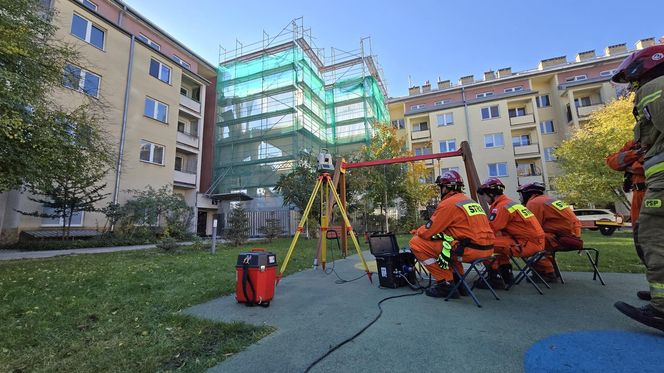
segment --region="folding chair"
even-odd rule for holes
[[[580,250],[576,249],[562,249],[552,252],[552,260],[554,268],[555,274],[560,279],[562,284],[566,284],[559,269],[556,259],[556,252],[578,252],[579,254],[584,251],[593,269],[593,281],[595,281],[598,277],[602,285],[606,285],[598,269],[598,265],[599,251],[594,248],[588,248],[584,247],[584,248]],[[594,251],[594,260],[589,252],[590,251]]]
[[[471,262],[469,267],[462,276],[459,274],[455,266],[451,266],[455,277],[459,278],[459,281],[455,283],[453,288],[444,300],[448,301],[451,296],[458,290],[460,286],[463,286],[464,288],[472,298],[477,307],[481,308],[482,306],[472,290],[475,286],[469,286],[465,281],[468,275],[474,271],[492,293],[496,300],[500,300],[500,299],[484,275],[488,269],[482,264],[486,261],[491,261],[496,259],[495,254],[487,257],[477,259]]]
[[[545,257],[548,252],[546,250],[542,250],[537,252],[528,258],[520,257],[523,262],[523,266],[520,265],[514,256],[510,256],[510,259],[515,266],[519,269],[517,276],[515,276],[514,281],[506,287],[506,291],[510,289],[515,285],[517,285],[524,279],[529,282],[533,285],[540,295],[543,295],[541,288],[535,283],[529,274],[533,274],[533,275],[538,277],[543,284],[548,288],[552,288],[548,284],[532,266]]]

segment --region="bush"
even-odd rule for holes
[[[168,237],[165,237],[156,244],[156,247],[162,250],[167,251],[173,251],[178,247],[177,242],[173,237],[166,236]]]
[[[155,238],[148,239],[144,238],[128,237],[102,236],[90,239],[68,240],[64,241],[60,239],[54,240],[44,240],[20,241],[10,245],[0,246],[0,250],[38,251],[43,250],[58,250],[84,248],[139,245],[150,244],[157,242]]]
[[[275,238],[282,234],[283,230],[281,225],[281,221],[277,218],[274,218],[274,211],[271,215],[272,217],[266,220],[266,225],[259,228],[259,231],[264,234],[266,239],[270,242]]]
[[[231,211],[228,221],[229,228],[227,232],[227,239],[231,241],[234,246],[238,246],[243,244],[247,241],[248,237],[249,229],[249,221],[245,210],[242,206],[238,206]]]

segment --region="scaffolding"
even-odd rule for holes
[[[253,197],[260,197],[271,191],[281,173],[289,172],[303,156],[317,154],[324,147],[336,154],[349,153],[370,141],[374,123],[389,123],[389,114],[385,101],[387,94],[381,75],[381,71],[371,53],[370,38],[361,38],[359,50],[347,51],[331,48],[327,57],[324,49],[316,47],[309,29],[304,29],[300,18],[292,21],[273,38],[263,31],[263,41],[248,46],[236,41],[236,49],[229,51],[221,47],[217,81],[217,100],[214,163],[214,182],[208,193],[213,194],[241,191]]]

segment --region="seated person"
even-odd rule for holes
[[[555,251],[561,249],[568,249],[581,250],[583,247],[583,242],[580,238],[581,232],[581,226],[580,222],[569,205],[560,200],[544,195],[545,187],[543,183],[539,182],[533,182],[521,186],[517,191],[521,197],[521,201],[536,217],[545,233],[545,249],[548,251]],[[557,278],[555,274],[552,260],[550,254],[534,264],[534,268],[546,282],[556,282]]]
[[[545,234],[534,214],[521,204],[514,201],[503,194],[505,187],[500,179],[492,177],[486,180],[478,189],[478,193],[490,202],[488,221],[495,234],[494,252],[500,254],[488,269],[488,281],[494,289],[504,289],[506,284],[513,282],[512,268],[510,262],[509,256],[522,257],[528,257],[544,249],[544,238]],[[479,280],[474,285],[479,288],[487,288],[483,281]]]
[[[436,281],[436,285],[426,290],[426,295],[434,297],[446,297],[452,291],[454,275],[450,267],[453,264],[459,273],[463,273],[462,261],[469,262],[479,258],[492,255],[494,236],[485,213],[479,204],[462,193],[464,182],[457,171],[448,171],[436,178],[436,184],[440,187],[441,200],[428,222],[413,232],[415,235],[410,241],[411,250],[420,263],[424,265]],[[452,297],[456,298],[460,295],[455,292]]]

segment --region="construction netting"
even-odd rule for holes
[[[390,123],[384,95],[376,79],[368,69],[364,58],[357,58],[337,69],[316,65],[305,51],[296,43],[290,43],[281,48],[272,48],[271,52],[253,56],[245,56],[220,65],[218,69],[217,90],[217,110],[214,159],[215,193],[242,191],[257,197],[269,192],[281,172],[288,172],[303,155],[316,154],[326,147],[333,154],[342,149],[346,152],[370,141],[374,123]]]

